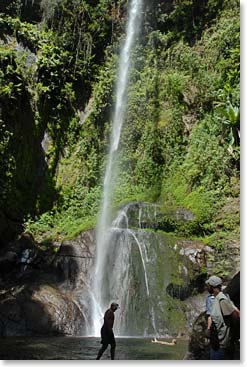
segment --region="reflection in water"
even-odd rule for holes
[[[95,360],[100,344],[100,338],[67,337],[50,337],[46,338],[34,337],[5,337],[0,339],[0,359],[3,360]],[[179,339],[176,346],[165,346],[152,343],[150,338],[117,338],[116,359],[121,360],[183,360],[187,350],[188,341]],[[110,359],[110,349],[109,347],[102,359]]]

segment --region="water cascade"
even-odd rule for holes
[[[114,299],[119,299],[119,295],[114,294],[114,286],[112,283],[118,283],[118,279],[108,279],[112,276],[109,267],[109,256],[111,261],[115,260],[115,264],[123,260],[126,262],[129,255],[128,249],[120,254],[116,253],[115,249],[112,248],[112,231],[109,220],[110,214],[110,209],[111,195],[114,189],[114,177],[116,174],[115,159],[119,144],[120,137],[124,119],[126,103],[126,93],[128,84],[131,54],[141,23],[142,5],[142,0],[132,0],[130,4],[128,21],[126,28],[126,38],[121,49],[116,88],[116,99],[109,153],[104,180],[104,186],[103,197],[99,219],[97,227],[96,242],[96,252],[95,269],[93,277],[93,296],[92,306],[93,316],[92,335],[99,335],[103,313],[109,305],[109,300]],[[128,280],[127,271],[125,277],[120,281],[127,282]]]
[[[150,244],[150,239],[142,228],[142,207],[137,208],[136,217],[136,223],[138,228],[132,228],[133,223],[129,226],[129,221],[133,222],[133,205],[131,203],[120,209],[107,231],[107,252],[104,257],[105,269],[102,269],[101,276],[102,278],[100,283],[102,287],[101,298],[107,308],[110,301],[117,300],[120,305],[120,310],[117,315],[114,327],[116,335],[139,335],[157,335],[155,312],[153,305],[154,295],[153,290],[154,286],[152,278],[151,289],[148,267],[153,269],[153,264],[149,255],[154,249],[149,250]],[[98,303],[96,303],[97,310],[101,318],[99,321],[99,329],[102,322],[103,310],[101,311]],[[146,324],[142,322],[144,316],[137,317],[136,313],[142,307],[142,311],[146,318]]]

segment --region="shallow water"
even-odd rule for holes
[[[72,337],[49,337],[45,338],[35,337],[0,337],[0,359],[3,360],[94,360],[101,345],[100,338]],[[122,360],[182,360],[186,354],[188,342],[184,340],[177,339],[177,345],[173,346],[168,346],[151,343],[151,338],[116,338],[117,345],[115,359]],[[102,359],[110,359],[110,345],[103,355]],[[166,338],[161,340],[172,341]]]

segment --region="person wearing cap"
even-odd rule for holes
[[[99,360],[107,348],[110,343],[111,347],[111,351],[110,349],[111,355],[111,360],[114,360],[115,356],[115,352],[116,344],[114,335],[113,331],[114,317],[115,319],[114,313],[119,307],[118,303],[113,302],[108,310],[105,312],[104,317],[104,321],[103,325],[101,329],[101,342],[102,346],[99,351],[96,359]]]
[[[228,295],[224,294],[221,290],[222,286],[222,279],[217,276],[212,275],[206,282],[208,289],[209,293],[214,296],[214,301],[213,301],[208,322],[208,328],[210,328],[210,342],[211,346],[210,351],[210,360],[217,360],[232,359],[229,352],[231,348],[231,344],[230,325],[232,318],[239,319],[240,317],[240,311],[233,303],[230,299]]]

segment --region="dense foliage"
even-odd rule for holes
[[[56,1],[50,2],[40,1],[37,13],[37,2],[15,1],[7,1],[1,5],[0,26],[1,37],[0,52],[1,74],[1,138],[1,174],[0,178],[1,188],[1,235],[3,244],[19,231],[24,218],[28,215],[34,216],[51,209],[60,196],[56,181],[56,174],[58,163],[66,148],[70,147],[77,138],[81,124],[80,117],[92,90],[92,85],[98,74],[98,68],[103,59],[104,49],[110,41],[115,17],[110,16],[114,8],[110,1],[103,0],[95,3],[83,1],[64,2]]]
[[[0,20],[1,34],[1,71],[2,117],[0,155],[2,170],[0,181],[4,195],[1,202],[1,208],[9,207],[13,218],[14,207],[20,208],[19,222],[29,217],[25,227],[40,239],[72,236],[86,228],[94,226],[102,192],[101,186],[111,126],[111,109],[114,103],[114,87],[119,47],[126,17],[126,1],[41,0],[40,18],[26,19],[24,2],[15,1],[16,7],[7,7]],[[134,52],[128,98],[128,110],[122,135],[119,156],[119,174],[115,197],[115,205],[132,200],[158,201],[165,213],[178,207],[189,209],[194,215],[194,221],[176,227],[177,231],[187,236],[202,236],[205,241],[221,251],[226,238],[239,238],[239,214],[238,205],[239,193],[240,145],[239,6],[238,1],[210,0],[163,1],[154,0],[146,2],[143,30]],[[14,147],[19,138],[19,126],[22,120],[25,127],[25,133],[32,141],[28,149],[33,147],[31,159],[21,144],[18,153]],[[27,174],[32,177],[32,185],[26,182],[24,188],[19,185],[24,166]],[[35,146],[39,147],[46,132],[45,152],[35,151]],[[25,202],[16,200],[17,193]],[[28,197],[32,204],[26,206]],[[41,168],[37,170],[37,159]],[[25,147],[28,139],[24,137]],[[233,210],[226,210],[230,206]]]

